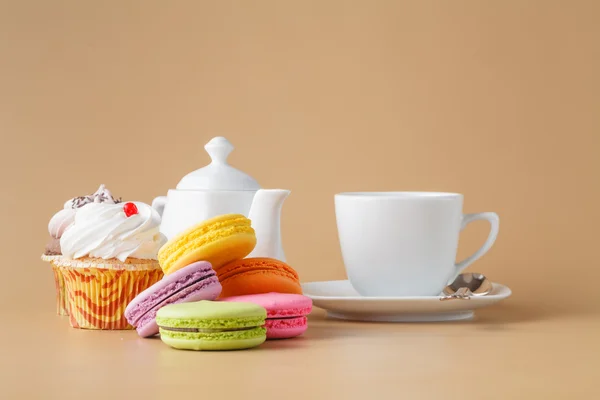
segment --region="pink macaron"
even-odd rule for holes
[[[307,316],[312,310],[312,300],[305,296],[297,294],[279,293],[270,292],[272,293],[235,296],[228,297],[220,299],[221,301],[238,302],[248,302],[258,304],[267,310],[267,317],[265,325],[267,331],[267,339],[280,339],[296,337],[304,333],[307,328]]]

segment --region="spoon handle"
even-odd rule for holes
[[[468,288],[464,287],[463,287],[461,288],[460,288],[454,293],[440,298],[440,301],[444,301],[456,299],[465,300],[470,300],[470,299],[473,294]]]

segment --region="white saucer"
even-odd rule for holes
[[[454,299],[440,302],[440,296],[406,297],[364,297],[357,293],[348,280],[333,281],[311,282],[302,284],[304,295],[312,299],[313,305],[326,310],[329,317],[339,319],[362,321],[399,322],[423,322],[460,320],[471,319],[474,315],[474,310],[491,305],[510,296],[512,291],[506,286],[493,282],[493,288],[490,294],[484,296],[472,297],[468,300]]]

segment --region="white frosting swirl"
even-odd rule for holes
[[[101,184],[97,191],[92,195],[76,197],[69,200],[64,203],[63,208],[52,217],[48,225],[48,231],[52,238],[59,239],[68,227],[74,222],[76,211],[85,205],[91,203],[104,203],[115,204],[119,202],[113,197],[111,192],[107,189],[104,184]]]
[[[138,213],[127,217],[124,211],[124,203],[113,204],[107,203],[89,203],[78,209],[76,213],[73,225],[65,231],[60,240],[63,257],[75,259],[87,256],[105,259],[114,258],[124,261],[129,257],[144,259],[156,259],[158,250],[168,240],[159,230],[161,219],[157,211],[147,204],[140,202],[132,202],[137,206]]]
[[[56,213],[51,219],[48,226],[49,233],[51,237],[56,239],[60,239],[63,234],[68,227],[74,222],[76,210],[71,208],[65,208]]]

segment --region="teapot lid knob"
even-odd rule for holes
[[[226,138],[218,136],[211,139],[204,147],[211,158],[211,163],[204,167],[191,172],[184,176],[177,185],[177,189],[186,190],[229,191],[255,191],[261,188],[257,182],[250,176],[228,164],[227,159],[234,147]]]
[[[224,137],[216,137],[212,139],[204,146],[212,161],[212,163],[219,164],[227,164],[226,160],[228,156],[235,147]]]

